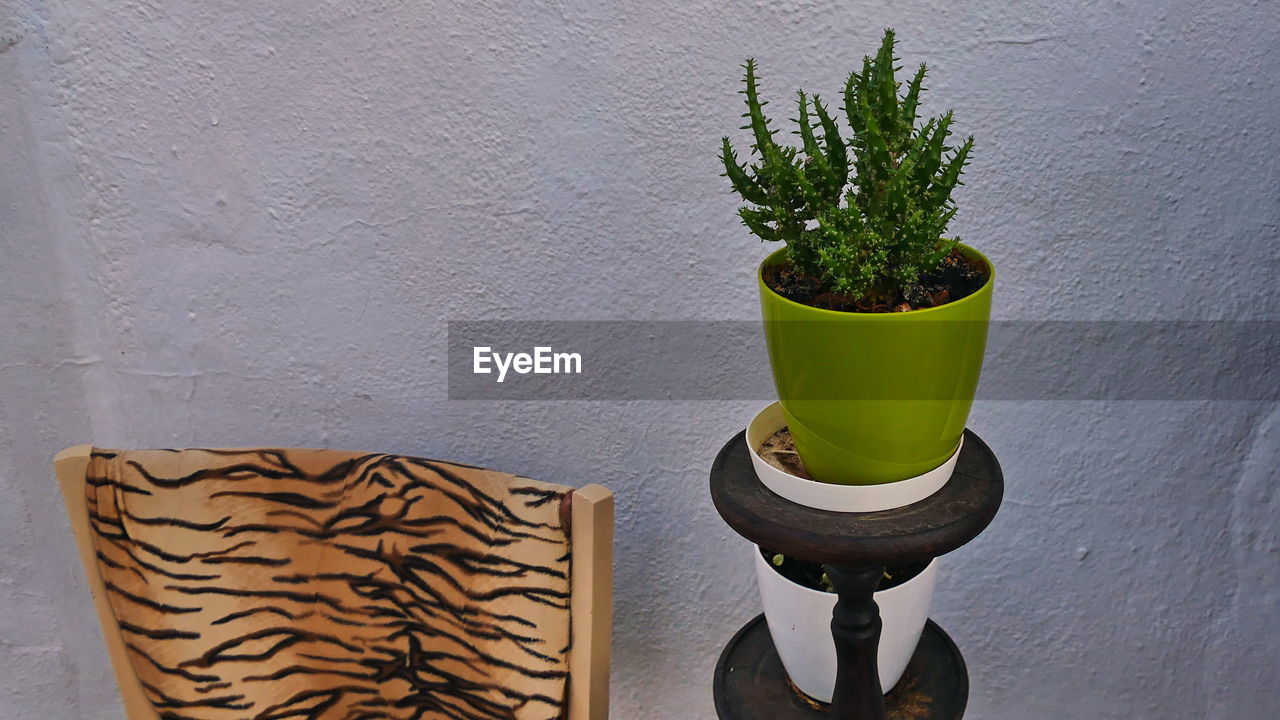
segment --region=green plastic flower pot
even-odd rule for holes
[[[879,484],[915,477],[944,464],[958,448],[978,385],[987,336],[995,272],[988,258],[963,244],[959,250],[985,267],[987,281],[976,293],[941,306],[905,312],[859,313],[825,310],[797,303],[774,292],[763,280],[763,268],[786,260],[786,247],[765,258],[758,274],[765,333],[775,384],[793,440],[808,472],[818,481],[839,484]]]

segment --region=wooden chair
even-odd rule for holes
[[[80,445],[57,454],[54,464],[129,720],[184,718],[434,719],[605,720],[608,712],[613,499],[599,484],[574,489],[458,464],[400,456],[294,449],[113,451]]]

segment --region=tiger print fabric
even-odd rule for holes
[[[94,451],[86,476],[87,502],[100,571],[133,666],[160,717],[175,720],[492,720],[550,720],[561,717],[565,701],[569,634],[569,543],[559,510],[569,488],[467,466],[409,457],[315,450]]]

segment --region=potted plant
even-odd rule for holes
[[[832,615],[837,599],[821,566],[796,560],[752,545],[758,585],[770,633],[785,670],[796,688],[819,702],[830,703],[834,689],[837,669],[837,656],[830,627]],[[901,677],[917,645],[929,612],[936,582],[938,559],[929,562],[888,568],[874,597],[880,609],[881,627],[877,664],[882,691],[888,693]]]
[[[973,138],[951,145],[952,112],[921,120],[918,110],[927,69],[922,65],[905,87],[895,78],[894,33],[886,29],[879,51],[848,76],[843,93],[843,112],[851,133],[847,140],[822,98],[799,91],[795,121],[799,145],[781,143],[760,99],[755,61],[746,61],[744,84],[752,163],[740,163],[728,136],[721,147],[726,177],[747,204],[738,211],[744,225],[762,240],[784,244],[760,263],[758,279],[766,341],[785,426],[818,495],[935,475],[929,486],[949,477],[977,386],[986,339],[994,278],[993,265],[980,253],[945,233],[957,210],[952,198],[973,146]],[[799,502],[839,510],[884,509],[882,502],[866,507],[788,497]]]

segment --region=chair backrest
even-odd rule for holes
[[[607,717],[613,496],[598,484],[578,490],[459,464],[392,455],[293,449],[113,451],[78,445],[57,455],[55,466],[129,720],[156,720],[163,717],[237,718],[256,717],[369,718],[485,718],[603,720]]]

